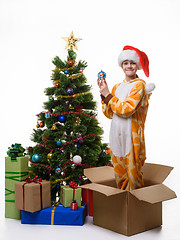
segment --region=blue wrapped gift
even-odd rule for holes
[[[82,226],[84,223],[86,215],[86,203],[81,203],[83,204],[77,208],[79,209],[75,210],[71,210],[70,207],[68,208],[63,207],[61,204],[55,205],[49,208],[43,209],[39,211],[33,213],[21,210],[21,223],[24,224],[35,224],[54,225],[78,225]]]

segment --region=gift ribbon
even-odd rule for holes
[[[73,190],[73,202],[75,199],[75,189],[77,189],[78,184],[75,182],[71,181],[69,184],[69,185]]]
[[[5,172],[5,179],[8,179],[14,181],[21,182],[23,177],[27,176],[28,174],[28,172]],[[15,191],[11,190],[7,188],[5,188],[5,197],[12,194],[12,195],[15,194]],[[15,201],[16,200],[11,200],[5,199],[5,202],[10,202],[14,203]],[[10,174],[10,176],[6,176],[8,175]]]
[[[57,206],[62,206],[64,205],[57,203],[55,203],[52,205],[53,207],[51,214],[51,225],[54,225],[54,213]]]
[[[28,178],[27,176],[25,180],[26,182],[22,185],[23,191],[23,210],[25,210],[25,193],[24,195],[25,190],[26,189],[24,189],[26,184],[34,182],[35,183],[36,183],[40,184],[40,196],[41,208],[42,210],[42,185],[41,181],[42,183],[42,179],[37,176],[33,179],[31,179],[28,175]]]

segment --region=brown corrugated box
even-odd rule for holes
[[[41,206],[40,189],[40,184],[38,183],[33,183],[35,182],[28,183],[24,181],[23,182],[19,182],[15,184],[15,207],[18,209],[23,210],[30,212],[35,212],[41,210]],[[51,207],[51,196],[50,181],[46,181],[44,180],[41,182],[42,186],[42,209],[46,208]],[[24,203],[25,205],[24,210],[23,207],[23,184],[24,186]]]
[[[128,236],[142,232],[162,225],[162,202],[176,197],[176,193],[163,184],[162,184],[173,168],[168,166],[146,163],[143,168],[143,177],[145,185],[143,188],[127,191],[119,189],[116,186],[114,175],[114,169],[108,166],[84,169],[85,176],[93,183],[81,186],[82,188],[93,190],[93,223],[97,225]]]

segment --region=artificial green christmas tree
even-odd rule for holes
[[[48,97],[48,101],[44,103],[44,109],[47,110],[37,114],[38,118],[37,129],[34,129],[31,140],[38,144],[33,147],[29,147],[28,152],[31,164],[30,173],[44,179],[51,181],[51,188],[52,200],[55,200],[59,192],[62,185],[67,184],[71,181],[74,181],[80,185],[84,184],[85,179],[83,175],[83,168],[102,166],[110,164],[110,155],[106,153],[107,145],[101,142],[101,137],[103,132],[97,120],[95,111],[96,107],[96,103],[91,92],[91,86],[87,84],[87,80],[83,72],[87,65],[85,61],[81,61],[76,62],[76,53],[73,48],[77,49],[76,42],[81,39],[74,38],[73,31],[69,38],[64,38],[67,43],[66,48],[68,48],[67,61],[62,61],[57,55],[52,61],[55,66],[51,78],[53,86],[45,89],[45,93]]]

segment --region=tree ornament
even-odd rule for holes
[[[106,78],[106,73],[105,72],[101,70],[98,74],[98,79],[103,80]]]
[[[65,175],[65,174],[62,170],[61,175],[64,179]]]
[[[64,74],[69,74],[69,71],[68,70],[64,70]]]
[[[79,144],[75,144],[75,146],[78,150],[80,147],[80,145]]]
[[[39,128],[40,127],[39,123],[37,123],[36,128]]]
[[[75,108],[71,105],[73,104],[69,104],[69,109],[71,109],[71,110]]]
[[[81,119],[78,117],[76,117],[75,120],[75,125],[79,126],[81,123]]]
[[[83,138],[81,137],[79,137],[78,140],[79,143],[83,143]]]
[[[62,170],[60,167],[57,167],[55,170],[56,175],[57,174],[60,174]]]
[[[40,122],[39,125],[42,129],[44,126],[44,122]]]
[[[55,123],[52,125],[51,131],[52,130],[57,130],[58,129]]]
[[[82,73],[83,73],[83,69],[80,69],[79,72]]]
[[[52,116],[48,113],[45,113],[45,118],[50,118]]]
[[[58,117],[59,122],[64,123],[66,122],[67,117],[64,115],[62,115]]]
[[[53,85],[57,88],[61,87],[60,86],[60,83],[57,82]]]
[[[59,148],[62,144],[62,143],[59,139],[56,143]]]
[[[111,150],[109,149],[107,150],[106,151],[107,154],[111,154]]]
[[[62,37],[62,39],[64,39],[67,43],[67,44],[65,48],[65,49],[70,48],[68,49],[73,50],[74,47],[77,51],[78,50],[77,47],[76,43],[81,40],[83,39],[79,38],[75,38],[73,32],[73,30],[69,37]]]
[[[51,151],[49,154],[48,152],[47,158],[50,160],[51,159],[53,154],[52,153]]]
[[[37,154],[35,154],[32,156],[32,160],[35,164],[36,163],[40,162],[41,158],[41,156]]]
[[[81,156],[77,155],[75,155],[72,160],[73,160],[74,163],[80,164],[82,161],[82,160]]]
[[[79,180],[82,180],[82,176],[79,176]]]
[[[74,65],[74,61],[73,60],[69,60],[68,63],[69,66],[73,66]]]
[[[66,90],[67,94],[73,94],[73,89],[71,88],[69,88]]]

